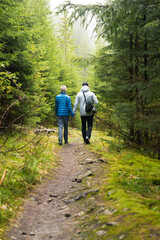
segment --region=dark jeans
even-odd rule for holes
[[[94,115],[90,116],[81,116],[82,128],[82,134],[84,141],[87,135],[88,136],[90,140],[91,136],[91,135],[93,124],[93,119]],[[86,123],[88,128],[86,131]]]
[[[63,126],[64,128],[64,140],[66,144],[68,141],[68,125],[69,117],[65,116],[59,116],[57,117],[58,131],[58,140],[61,144],[62,143],[63,137]]]

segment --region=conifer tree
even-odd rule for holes
[[[58,56],[57,43],[52,23],[50,19],[50,10],[46,0],[25,0],[21,1],[15,0],[11,1],[1,1],[0,8],[1,13],[0,18],[1,25],[0,26],[0,68],[2,79],[0,87],[1,95],[1,107],[0,105],[1,116],[5,117],[5,125],[14,122],[18,123],[21,119],[26,122],[38,122],[44,121],[45,117],[48,115],[52,108],[54,96],[53,97],[54,88],[60,72],[59,67],[60,56]]]

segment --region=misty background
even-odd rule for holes
[[[80,20],[77,21],[73,26],[73,31],[71,36],[73,40],[76,47],[76,54],[82,57],[85,57],[93,52],[95,48],[95,42],[97,41],[96,34],[94,31],[94,29],[96,24],[96,20],[94,17],[93,19],[90,23],[87,28],[81,24]],[[55,14],[57,10],[57,6],[58,7],[62,4],[67,2],[68,1],[60,0],[50,0],[50,7],[53,12],[53,20],[54,18],[55,27],[58,27],[58,24],[60,20],[60,15],[58,16]],[[104,0],[98,0],[100,1],[94,0],[72,0],[71,3],[78,4],[86,5],[99,4],[105,4],[106,1]],[[88,17],[88,20],[90,20],[90,17]]]

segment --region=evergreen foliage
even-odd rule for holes
[[[1,96],[0,107],[1,123],[6,127],[23,120],[24,123],[35,123],[44,122],[46,117],[48,117],[50,112],[53,112],[53,103],[56,92],[55,88],[60,72],[60,58],[57,49],[57,40],[55,36],[54,29],[50,17],[51,12],[50,11],[46,0],[27,0],[19,1],[15,0],[11,1],[7,0],[0,3],[0,9],[1,13],[0,18],[0,71],[1,79],[0,88]],[[52,118],[55,115],[51,114]]]
[[[72,9],[71,22],[80,18],[84,24],[87,23],[87,17],[90,12],[92,17],[96,16],[97,22],[96,29],[101,37],[109,44],[97,53],[97,58],[95,67],[98,84],[96,88],[101,97],[101,101],[107,105],[109,118],[105,120],[108,124],[107,126],[115,130],[126,139],[136,143],[137,145],[152,149],[158,153],[160,159],[160,104],[160,81],[159,77],[160,73],[160,63],[159,59],[160,49],[159,36],[160,38],[159,21],[160,5],[158,0],[150,0],[147,2],[143,0],[115,0],[103,5],[91,5],[85,6],[68,3],[63,5],[59,11]],[[102,119],[106,117],[102,112]]]

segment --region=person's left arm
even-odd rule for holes
[[[56,95],[55,104],[55,114],[57,117],[58,107],[58,97]]]
[[[96,105],[99,103],[97,98],[95,94],[93,93],[92,97],[92,101],[94,105],[93,112],[96,113]]]
[[[97,105],[99,103],[97,98],[95,94],[93,93],[92,97],[93,103],[93,104]]]

